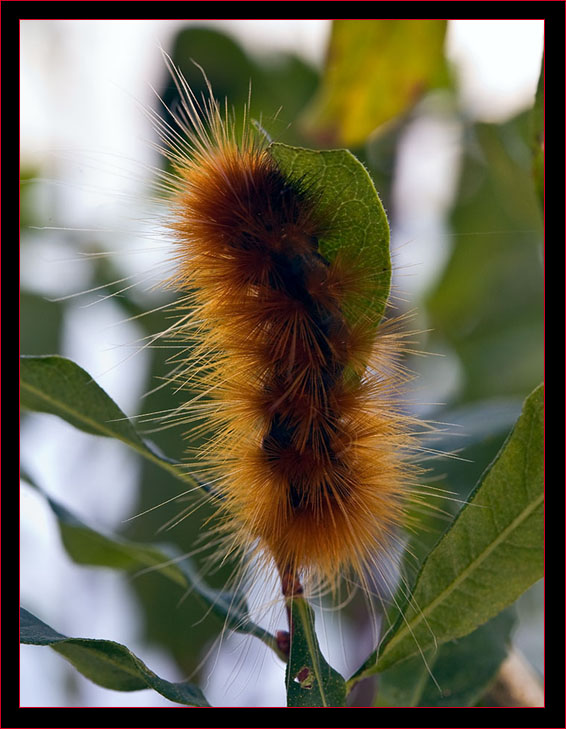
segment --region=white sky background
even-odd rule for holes
[[[46,225],[119,229],[141,228],[144,220],[134,204],[144,183],[129,174],[129,158],[148,166],[155,160],[145,141],[152,135],[136,101],[152,104],[151,84],[158,86],[162,77],[159,45],[166,47],[179,21],[28,20],[21,24],[21,164],[41,161],[49,167],[48,177],[62,179],[65,184],[38,201],[44,206]],[[121,576],[105,570],[86,570],[70,563],[60,545],[56,526],[43,501],[27,488],[22,491],[22,603],[58,630],[73,635],[113,639],[126,644],[158,674],[170,680],[182,680],[168,656],[142,645],[135,608]],[[22,455],[43,478],[43,487],[88,520],[111,529],[130,514],[136,481],[135,464],[121,444],[95,439],[51,418],[37,416],[22,435]],[[459,73],[462,105],[472,118],[498,122],[532,105],[540,68],[543,38],[543,21],[517,20],[451,20],[446,51]],[[438,180],[452,180],[458,169],[459,129],[435,118],[422,119],[409,129],[401,152],[395,185],[396,209],[401,211],[405,223],[394,228],[393,241],[404,244],[398,262],[422,266],[408,284],[416,292],[429,285],[442,259],[443,216],[450,205],[450,183],[439,187]],[[115,330],[116,312],[111,301],[85,310],[78,301],[67,326],[62,353],[72,358],[93,375],[127,413],[136,412],[141,392],[143,357],[127,360],[117,343],[136,339],[136,328]],[[63,679],[72,673],[80,706],[173,706],[152,691],[122,693],[103,690],[77,675],[61,658],[46,648],[26,646],[22,648],[21,705],[69,705]],[[252,52],[293,49],[315,64],[322,64],[330,26],[330,20],[210,20],[206,24],[233,34]],[[76,257],[60,231],[41,231],[42,258],[22,258],[21,284],[49,297],[89,288],[81,278],[81,268],[67,260]],[[163,254],[154,240],[132,236],[129,244],[146,252],[131,258],[142,272]],[[220,701],[224,687],[210,684],[208,697],[213,704]],[[120,490],[103,472],[122,473]],[[80,483],[70,494],[68,483]]]
[[[158,45],[164,46],[181,23],[169,20],[63,21],[23,21],[21,34],[22,48],[22,150],[24,155],[43,152],[67,139],[102,143],[113,137],[120,138],[121,144],[132,139],[130,123],[125,123],[122,130],[116,122],[124,102],[133,106],[123,93],[129,91],[137,98],[148,97],[147,83],[160,77]],[[498,121],[530,105],[539,72],[543,38],[543,21],[519,20],[455,20],[450,22],[446,52],[458,69],[463,104],[476,118],[488,121]],[[280,50],[295,50],[316,65],[322,65],[331,21],[269,19],[265,20],[212,20],[206,24],[236,35],[251,51],[259,53]],[[108,87],[114,84],[115,104],[109,104]],[[106,103],[97,105],[97,93],[102,89]],[[93,139],[89,132],[93,127],[97,129]],[[76,124],[91,119],[91,124]]]

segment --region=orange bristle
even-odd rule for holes
[[[404,510],[415,471],[405,458],[411,447],[411,419],[400,411],[396,401],[404,374],[397,361],[403,337],[387,326],[377,329],[372,319],[352,315],[350,305],[371,290],[373,272],[365,267],[363,259],[340,253],[330,262],[320,252],[318,242],[326,233],[325,212],[307,179],[291,179],[280,171],[263,143],[246,131],[238,141],[233,122],[211,98],[201,107],[178,76],[185,118],[178,121],[188,140],[180,153],[172,133],[165,133],[175,170],[176,195],[170,224],[176,243],[175,272],[169,283],[186,295],[185,305],[197,315],[182,318],[175,337],[193,344],[192,359],[175,378],[197,381],[211,407],[208,416],[209,441],[199,455],[198,476],[214,483],[219,520],[216,528],[224,537],[224,550],[275,565],[283,575],[293,575],[309,589],[338,587],[341,577],[355,573],[365,585],[366,573],[375,568],[405,519]],[[201,410],[194,429],[203,429]]]

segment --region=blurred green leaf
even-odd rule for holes
[[[273,635],[252,621],[249,614],[248,607],[244,593],[238,590],[231,591],[212,588],[204,582],[191,560],[184,558],[179,564],[179,568],[185,577],[188,585],[198,594],[207,605],[211,607],[213,613],[223,620],[226,628],[244,634],[256,637],[275,652],[282,661],[286,662],[287,658],[280,650]],[[177,550],[168,547],[168,554],[178,554]]]
[[[128,534],[135,535],[138,545],[147,540],[147,533],[154,534],[170,516],[176,519],[179,511],[179,500],[168,498],[163,508],[155,509],[155,505],[164,502],[163,493],[174,493],[179,479],[189,485],[184,490],[194,491],[196,483],[184,466],[162,455],[153,445],[141,438],[132,424],[118,407],[82,368],[64,357],[23,357],[21,361],[21,397],[23,407],[40,412],[56,414],[85,432],[119,439],[144,456],[142,472],[143,501],[136,507],[137,514],[153,508],[144,518],[127,523]],[[184,671],[194,671],[198,664],[203,646],[217,630],[212,620],[207,620],[193,639],[185,628],[202,618],[202,610],[193,596],[185,601],[183,611],[177,610],[178,592],[167,584],[157,585],[151,574],[144,579],[135,580],[132,587],[140,597],[144,610],[147,639],[165,646],[174,654]],[[72,540],[76,556],[84,559],[86,564],[91,559],[114,559],[123,566],[131,556],[108,551],[109,545],[90,533],[72,531],[66,523],[65,536],[68,546]],[[204,506],[197,516],[183,521],[183,529],[175,531],[185,551],[194,548],[194,541],[200,527],[200,520],[211,513]],[[176,575],[182,580],[179,584],[187,583],[177,570]],[[170,402],[162,408],[172,406]]]
[[[300,143],[304,141],[295,122],[297,116],[311,97],[318,83],[318,72],[300,57],[289,53],[273,52],[256,57],[245,50],[234,37],[212,28],[191,26],[181,30],[174,39],[170,55],[185,77],[197,99],[208,96],[209,92],[202,72],[195,62],[203,69],[215,96],[223,104],[226,98],[236,120],[236,128],[240,128],[244,107],[251,100],[251,119],[258,120],[273,138],[290,143]],[[167,77],[163,86],[162,97],[166,106],[174,109],[178,101],[178,94],[171,79]]]
[[[533,152],[533,161],[532,166],[536,190],[542,210],[544,209],[544,53],[543,55],[539,79],[535,99],[535,103],[531,115],[531,140]]]
[[[241,592],[213,589],[206,584],[188,556],[183,554],[172,545],[134,543],[116,535],[107,535],[90,527],[56,500],[45,493],[37,484],[29,480],[32,486],[43,494],[56,517],[63,544],[70,557],[78,564],[122,569],[138,574],[148,571],[156,571],[185,590],[196,593],[204,603],[230,629],[259,638],[282,658],[274,637],[270,633],[253,622],[250,618],[245,596]]]
[[[451,526],[425,560],[414,587],[396,623],[385,637],[377,652],[373,653],[355,675],[356,679],[387,669],[417,653],[424,652],[447,641],[466,635],[510,604],[531,585],[543,576],[543,474],[544,386],[540,385],[525,401],[522,413],[504,446]]]
[[[522,399],[514,398],[494,398],[468,403],[449,409],[441,408],[428,416],[432,422],[441,419],[437,431],[423,437],[421,443],[424,448],[431,448],[439,456],[427,459],[427,482],[434,490],[428,495],[423,495],[424,502],[431,507],[423,509],[423,504],[415,505],[413,515],[420,528],[408,536],[409,541],[404,554],[402,570],[406,584],[412,584],[421,565],[438,540],[438,535],[442,533],[464,503],[484,472],[486,465],[493,461],[509,434],[521,412],[523,403]]]
[[[356,322],[361,315],[366,317],[371,313],[374,323],[378,323],[384,311],[389,293],[391,270],[389,246],[389,227],[386,215],[372,181],[362,164],[348,150],[314,151],[273,143],[269,148],[270,153],[283,173],[290,178],[304,182],[317,201],[317,205],[323,212],[326,227],[324,236],[319,240],[319,249],[322,256],[332,262],[338,253],[349,256],[355,261],[363,260],[364,265],[373,275],[372,297],[345,303],[345,309],[351,321]]]
[[[372,131],[408,110],[426,90],[434,86],[447,84],[447,77],[443,51],[446,21],[441,19],[402,19],[335,19],[333,23],[324,76],[318,92],[303,118],[306,129],[327,146],[338,144],[353,146],[361,144]]]
[[[63,544],[70,557],[77,563],[82,565],[101,566],[134,572],[146,569],[154,569],[183,588],[187,588],[187,580],[177,564],[171,562],[171,558],[165,554],[159,546],[136,543],[114,536],[106,535],[87,526],[84,522],[56,500],[45,493],[37,484],[33,485],[43,494],[56,517]]]
[[[158,453],[156,449],[141,438],[131,422],[116,404],[80,366],[68,359],[55,355],[22,356],[20,360],[20,389],[22,406],[29,410],[57,415],[79,429],[91,434],[108,437],[113,437],[124,442],[143,456],[173,474],[178,478],[195,486],[197,482],[176,462]]]
[[[511,631],[515,623],[515,610],[507,609],[487,623],[461,639],[444,643],[436,652],[432,650],[425,656],[415,656],[380,674],[378,706],[410,707],[416,706],[433,707],[455,707],[472,706],[478,701],[497,672],[501,663],[507,655]]]
[[[23,608],[20,608],[20,643],[27,644],[49,646],[72,664],[81,673],[95,683],[105,688],[121,691],[134,691],[150,688],[174,702],[191,706],[208,707],[209,705],[198,686],[188,682],[172,683],[161,678],[154,673],[136,656],[123,645],[114,641],[95,639],[70,638],[59,633]]]
[[[40,169],[35,167],[22,167],[20,171],[20,227],[22,231],[33,225],[37,225],[40,217],[37,210],[39,199],[37,193],[37,188],[36,181],[40,176]]]
[[[60,303],[50,301],[39,295],[23,290],[20,294],[20,352],[29,355],[38,355],[48,352],[58,352],[60,347],[60,339],[63,321],[63,308]]]
[[[218,636],[218,620],[202,608],[202,599],[194,589],[189,595],[188,588],[179,607],[179,586],[172,580],[163,580],[157,572],[147,572],[129,583],[140,602],[144,617],[143,629],[145,640],[152,644],[158,644],[176,660],[184,675],[192,675],[200,668],[203,652]],[[178,548],[184,554],[194,551],[196,542],[203,539],[203,523],[213,515],[214,509],[207,500],[199,509],[195,508],[194,494],[179,495],[179,499],[170,496],[178,493],[179,482],[149,460],[142,460],[138,500],[132,508],[132,513],[144,515],[126,522],[121,527],[121,536],[136,543],[153,543],[157,536]],[[227,563],[224,568],[207,573],[207,581],[212,581],[220,590],[225,585],[233,569],[233,563]],[[197,569],[202,572],[211,553],[203,556],[199,554],[194,557]],[[164,531],[164,525],[170,522],[178,525]],[[189,630],[198,623],[198,630]],[[171,438],[172,447],[175,441]]]
[[[293,631],[289,659],[286,672],[287,702],[288,707],[340,707],[345,705],[346,693],[346,685],[343,677],[328,664],[321,653],[316,635],[314,621],[314,613],[311,607],[303,597],[295,596],[287,599],[293,627]]]
[[[231,104],[238,107],[247,101],[250,80],[253,76],[254,64],[236,39],[221,31],[202,26],[190,26],[179,31],[173,41],[170,55],[174,63],[180,70],[197,99],[208,95],[208,91],[203,73],[198,66],[202,68],[213,85],[214,94],[220,99],[228,98]],[[166,106],[170,107],[178,97],[174,82],[167,72],[164,93],[161,94]]]
[[[130,583],[133,596],[138,600],[142,619],[143,639],[149,644],[158,645],[176,660],[183,675],[193,675],[199,668],[204,650],[218,635],[218,623],[214,616],[208,614],[203,618],[202,602],[194,592],[187,596],[179,610],[179,587],[174,581],[161,579],[157,573],[148,573]],[[137,464],[138,480],[132,512],[144,516],[123,523],[120,527],[121,535],[136,543],[153,543],[156,534],[161,534],[164,524],[176,521],[181,509],[186,512],[180,525],[167,531],[167,540],[179,546],[182,552],[191,552],[204,524],[215,509],[208,501],[196,509],[182,504],[183,492],[195,488],[190,481],[181,489],[178,473],[163,468],[162,462],[140,457]],[[122,310],[118,318],[136,317],[136,325],[142,329],[139,339],[154,339],[156,332],[163,332],[171,325],[170,314],[163,298],[155,299],[155,291],[144,286],[125,287],[119,282],[126,272],[119,265],[119,260],[112,256],[91,255],[87,259],[91,268],[91,282],[104,296],[112,295],[112,304]],[[167,386],[156,387],[156,383],[165,383],[169,378],[171,366],[163,348],[150,346],[144,349],[147,376],[142,388],[144,392],[143,411],[147,413],[166,413],[188,401],[192,395],[184,389],[178,392]],[[158,454],[166,454],[174,462],[183,462],[183,450],[186,444],[180,426],[154,429],[152,422],[151,442],[147,441],[148,447]],[[220,588],[227,582],[232,565],[227,565],[210,576]],[[148,418],[144,417],[132,422],[143,439],[141,428],[147,428]],[[99,242],[88,251],[94,255],[105,250]],[[200,442],[193,438],[188,445],[192,448],[199,448]],[[187,631],[186,627],[199,623],[199,631]],[[64,309],[69,302],[61,302]],[[182,473],[187,467],[180,465]],[[177,493],[180,499],[172,498]]]
[[[479,479],[486,465],[492,461],[521,413],[524,398],[514,397],[495,397],[465,403],[458,406],[439,410],[431,415],[430,419],[434,422],[436,416],[443,421],[438,426],[437,431],[422,440],[424,447],[429,446],[438,452],[439,456],[430,462],[431,473],[439,473],[445,489],[465,499]],[[454,454],[454,458],[443,455]]]
[[[459,396],[462,401],[507,396],[525,396],[543,377],[543,295],[542,234],[540,213],[531,178],[531,155],[528,143],[528,114],[500,125],[481,124],[467,130],[460,184],[451,220],[453,248],[441,278],[427,298],[430,327],[436,337],[455,351],[462,366],[462,390]],[[430,347],[434,352],[435,342],[431,339]]]

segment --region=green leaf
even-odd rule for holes
[[[347,150],[314,151],[275,143],[270,145],[269,151],[281,171],[288,177],[304,184],[316,200],[325,222],[325,234],[319,241],[320,254],[329,261],[333,261],[338,253],[357,261],[363,261],[364,268],[372,272],[373,280],[370,294],[345,304],[345,313],[351,322],[370,315],[375,324],[379,322],[383,314],[389,294],[391,271],[389,244],[389,227],[386,215],[373,183],[365,167]]]
[[[249,615],[248,606],[244,593],[238,590],[231,591],[212,588],[203,581],[192,561],[185,557],[179,564],[179,568],[185,577],[187,582],[219,618],[223,620],[226,628],[245,634],[255,636],[275,652],[282,661],[286,662],[287,658],[281,651],[274,636],[266,630],[252,621]],[[168,548],[169,553],[174,554],[175,550]]]
[[[171,562],[171,558],[158,546],[135,543],[114,535],[107,535],[88,526],[78,517],[57,501],[40,489],[56,517],[62,541],[69,556],[77,563],[83,565],[107,567],[135,572],[147,569],[154,569],[183,588],[187,588],[187,580],[177,564]]]
[[[420,656],[411,657],[379,675],[379,706],[409,707],[418,706],[433,707],[472,706],[478,701],[493,678],[507,655],[511,631],[515,622],[515,611],[509,608],[467,636],[457,640],[444,643],[437,651],[431,650],[425,660]]]
[[[75,427],[88,433],[101,436],[117,438],[131,447],[144,457],[160,466],[180,479],[193,485],[197,485],[196,480],[182,468],[181,464],[158,453],[156,447],[142,439],[131,422],[118,406],[84,369],[69,359],[57,355],[31,356],[22,355],[20,359],[20,391],[22,407],[29,410],[57,415]]]
[[[544,386],[540,385],[525,401],[522,413],[506,442],[451,526],[426,558],[404,610],[379,648],[379,653],[374,652],[350,681],[390,668],[414,654],[424,653],[447,641],[464,636],[500,612],[543,575],[543,430]]]
[[[21,290],[20,295],[20,351],[30,355],[59,350],[63,321],[64,308],[61,302],[49,301],[44,297],[29,291]]]
[[[541,207],[544,210],[544,53],[543,55],[539,79],[537,87],[534,106],[531,115],[531,140],[533,155],[533,173],[535,186]]]
[[[318,72],[296,54],[278,52],[267,57],[248,54],[246,50],[232,35],[210,28],[192,26],[180,29],[172,43],[171,57],[197,98],[208,97],[207,80],[221,104],[228,98],[236,123],[236,128],[241,129],[244,122],[244,110],[249,104],[250,80],[252,88],[250,114],[246,119],[261,119],[275,138],[292,143],[299,141],[297,124],[291,124],[302,110],[316,88],[318,81]],[[170,116],[166,110],[172,108],[179,100],[178,93],[168,77],[159,96],[164,100],[161,110],[163,120],[170,123]],[[195,64],[195,60],[206,73],[206,78]]]
[[[334,19],[323,80],[315,98],[305,114],[304,123],[307,130],[328,145],[342,144],[350,146],[362,144],[371,132],[410,108],[427,89],[446,83],[447,77],[443,52],[446,19],[406,19]]]
[[[288,707],[321,707],[344,706],[346,697],[346,685],[343,677],[328,664],[321,653],[315,631],[313,610],[304,598],[295,596],[286,600],[290,611],[293,630],[289,659],[286,672],[287,702]]]
[[[461,371],[460,402],[495,397],[519,396],[522,400],[544,377],[544,282],[541,215],[533,185],[529,141],[528,114],[524,113],[501,124],[478,124],[468,127],[465,134],[459,187],[450,218],[452,232],[450,255],[436,286],[427,294],[428,324],[438,341],[428,344],[430,350],[450,348],[457,356]]]
[[[49,646],[64,657],[81,673],[95,683],[105,688],[121,691],[133,691],[151,688],[170,700],[181,704],[198,707],[210,707],[199,687],[189,682],[172,683],[161,678],[151,671],[143,662],[123,645],[114,641],[94,639],[70,638],[59,633],[23,608],[20,608],[20,643],[27,644]]]
[[[244,594],[238,591],[226,591],[213,589],[204,582],[190,558],[171,545],[151,545],[129,541],[116,535],[107,535],[90,527],[56,500],[45,493],[37,484],[31,484],[43,494],[57,519],[63,545],[71,558],[78,564],[122,569],[131,572],[156,571],[185,590],[194,591],[227,628],[258,638],[285,660],[278,647],[274,636],[251,620]]]

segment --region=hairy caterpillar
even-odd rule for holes
[[[187,415],[194,418],[198,418],[199,425],[202,421],[203,429],[209,426],[204,423],[205,408],[197,409],[201,403],[208,407],[208,411],[212,412],[213,408],[217,408],[217,412],[221,413],[225,405],[224,400],[216,401],[213,395],[214,391],[212,391],[201,396],[199,400],[195,401],[191,407],[183,408],[177,412],[179,419],[183,419]],[[292,184],[291,187],[295,186],[297,193],[297,197],[311,202],[312,206],[315,211],[316,212],[312,214],[315,219],[321,218],[321,227],[324,228],[325,219],[327,216],[323,214],[318,215],[319,201],[317,198],[316,186],[312,182],[312,180],[307,177],[303,179],[291,179]],[[193,339],[195,341],[194,347],[201,347],[202,339],[197,329],[191,330],[183,325],[175,328],[172,331],[175,335],[174,345],[185,347],[192,346]],[[192,383],[198,384],[201,375],[210,374],[210,368],[209,361],[205,360],[203,356],[200,360],[196,359],[197,367],[192,367],[189,373],[192,378]],[[209,467],[219,468],[213,463],[201,460],[199,463],[196,458],[190,460],[194,462],[189,464],[195,470],[200,470],[201,476],[205,479],[210,476]],[[318,579],[315,571],[311,579],[305,574],[301,576],[302,581],[307,583],[309,588],[310,594],[314,594]],[[182,384],[185,378],[181,366],[181,358],[179,358],[179,368],[175,374],[176,381],[180,384]],[[297,506],[301,507],[300,499],[297,493],[297,489],[294,488],[290,490],[291,492],[291,506],[293,506],[293,502],[299,502]],[[222,554],[230,554],[230,544],[226,538],[225,543],[219,551]],[[391,549],[394,537],[385,544],[386,548],[381,550],[381,555],[386,555]],[[380,374],[383,372],[383,368],[385,357],[378,363],[380,367],[375,367],[372,369]],[[382,338],[382,343],[386,341],[386,337],[384,335],[387,330],[382,327],[378,335]],[[403,495],[401,494],[398,498],[401,507],[399,513],[400,519],[404,518],[402,512],[402,507]],[[325,235],[321,234],[318,238],[317,249],[325,241]],[[308,268],[307,261],[302,264],[303,268],[302,270],[300,265],[298,268],[299,272]],[[270,421],[268,434],[273,430],[275,430],[273,421]],[[340,315],[343,310],[347,312],[347,305],[338,307]],[[247,558],[251,551],[258,542],[254,542],[251,546],[251,550],[249,548],[246,553]],[[229,468],[231,464],[227,460],[225,463],[221,464],[223,468]],[[199,362],[204,364],[201,369],[201,373],[197,373],[196,370],[199,366]],[[352,296],[355,300],[359,295],[359,291],[364,287],[360,287],[357,292]],[[216,348],[212,344],[209,349],[214,353]],[[214,478],[209,478],[213,489],[214,487]],[[319,254],[328,261],[330,260],[323,253]],[[269,555],[269,550],[266,549],[261,553]],[[184,317],[188,312],[182,311],[180,316]],[[334,322],[338,320],[338,315],[334,314]],[[218,487],[215,494],[220,495],[220,489]],[[275,288],[269,280],[271,290]],[[390,383],[395,384],[394,379],[390,378]],[[287,433],[292,429],[286,426]],[[220,470],[214,471],[219,475],[221,475]],[[356,266],[352,264],[352,267],[355,272]],[[181,301],[179,305],[184,306],[184,302]],[[282,416],[276,414],[280,421]],[[396,346],[400,345],[400,341],[396,342]],[[332,579],[328,580],[326,581],[332,584]],[[227,536],[230,532],[226,530],[225,533]],[[222,512],[220,512],[220,517],[222,521]],[[314,322],[316,326],[317,322],[315,317]],[[332,323],[333,317],[330,317],[331,324]],[[347,568],[342,571],[347,573]],[[187,307],[191,302],[187,301]],[[323,374],[327,374],[323,368]],[[265,439],[261,439],[261,445]],[[407,478],[406,482],[410,481],[410,478]],[[232,522],[232,526],[234,526],[236,522]],[[380,551],[376,549],[376,555]],[[306,260],[306,256],[301,257]],[[279,431],[281,429],[277,423]],[[186,342],[187,337],[190,341]],[[202,349],[203,355],[204,355],[204,349]],[[383,568],[380,563],[380,568],[383,569]],[[223,536],[221,531],[220,537]],[[287,285],[287,293],[289,288]],[[326,443],[326,439],[322,442]],[[235,530],[231,530],[233,534]],[[270,561],[268,557],[266,561]],[[339,570],[337,570],[337,574],[339,574]],[[323,577],[321,581],[325,581]],[[338,362],[337,357],[335,362]],[[195,352],[192,353],[194,356]],[[198,350],[196,354],[198,355]]]
[[[260,572],[280,573],[284,591],[304,590],[309,597],[329,590],[335,596],[342,584],[360,583],[369,595],[377,582],[392,583],[388,562],[396,550],[397,531],[406,521],[404,512],[415,470],[403,457],[411,447],[411,419],[401,413],[397,398],[405,376],[397,360],[402,351],[402,337],[391,325],[378,325],[384,301],[375,302],[375,290],[383,273],[368,266],[364,257],[346,248],[332,257],[318,248],[333,234],[330,213],[312,178],[288,176],[278,169],[266,142],[247,128],[240,140],[228,113],[223,114],[211,95],[200,110],[181,78],[176,78],[184,92],[185,118],[178,119],[185,142],[172,127],[165,127],[165,140],[176,171],[161,178],[173,191],[175,205],[169,224],[179,242],[175,273],[168,283],[185,295],[174,311],[178,322],[151,341],[167,344],[169,334],[181,352],[172,378],[176,385],[199,385],[201,396],[170,414],[173,421],[197,420],[189,435],[203,431],[214,434],[206,452],[195,454],[188,466],[212,487],[219,516],[217,558],[243,557],[244,566],[259,567]],[[213,268],[215,242],[226,246],[216,262],[223,266],[234,250],[241,259],[236,272]],[[238,205],[249,218],[234,240],[230,238]],[[212,303],[198,297],[199,290],[215,289],[214,275],[222,287]],[[198,215],[198,205],[206,207],[206,186],[217,193],[205,215]],[[194,279],[194,264],[200,254],[200,279]],[[224,233],[217,237],[220,216],[225,215]],[[252,322],[251,335],[239,333]],[[376,302],[376,311],[366,304]]]
[[[286,593],[296,584],[311,594],[327,590],[336,595],[341,579],[353,579],[369,592],[377,576],[387,582],[384,556],[395,550],[396,531],[406,523],[405,507],[415,476],[415,467],[407,461],[414,423],[398,403],[400,387],[407,376],[398,362],[403,336],[390,324],[376,326],[381,316],[366,306],[383,280],[383,271],[368,265],[363,254],[345,250],[323,255],[321,242],[333,236],[332,217],[308,175],[298,177],[282,172],[264,140],[252,131],[247,117],[240,136],[229,113],[210,96],[200,104],[178,71],[169,65],[181,96],[182,111],[176,114],[179,131],[160,123],[160,132],[174,170],[166,179],[174,194],[170,225],[176,244],[175,271],[167,283],[184,295],[177,307],[178,320],[166,334],[182,347],[172,378],[178,386],[197,386],[200,396],[182,406],[172,416],[192,424],[190,433],[208,433],[207,447],[193,455],[193,470],[216,494],[221,555],[237,554],[248,563],[278,570]]]
[[[411,446],[410,419],[402,415],[397,401],[404,374],[396,361],[402,350],[402,336],[389,325],[378,326],[386,295],[375,293],[388,290],[388,273],[369,265],[365,256],[345,246],[335,254],[321,248],[334,235],[332,215],[312,176],[291,177],[279,169],[266,142],[247,125],[240,140],[230,117],[210,96],[201,109],[180,77],[176,76],[185,101],[178,128],[160,126],[175,171],[160,178],[174,193],[169,226],[177,240],[176,271],[168,281],[183,297],[172,312],[177,320],[167,331],[150,339],[159,346],[169,342],[181,352],[171,377],[175,386],[196,385],[202,394],[170,414],[172,422],[197,421],[188,436],[203,431],[212,436],[207,449],[191,456],[187,467],[209,486],[215,498],[206,497],[218,510],[216,561],[235,557],[257,570],[251,579],[278,571],[284,592],[304,591],[310,597],[329,590],[334,598],[343,585],[362,583],[364,594],[372,594],[376,582],[393,583],[389,561],[396,550],[397,530],[405,523],[404,508],[414,470],[403,458]],[[236,271],[223,267],[236,254]],[[236,569],[235,579],[238,583],[245,570]],[[130,284],[120,283],[118,293]]]

